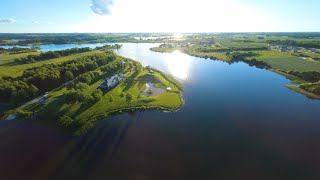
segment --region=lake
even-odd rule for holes
[[[251,179],[291,179],[320,179],[320,117],[319,113],[320,101],[312,100],[285,87],[290,81],[279,75],[269,71],[248,66],[244,63],[229,64],[221,61],[207,60],[176,52],[170,54],[152,52],[148,49],[158,44],[140,44],[128,43],[115,53],[140,61],[145,66],[149,65],[172,75],[181,81],[185,86],[183,93],[185,104],[176,112],[139,111],[134,113],[122,114],[100,122],[85,136],[78,138],[71,137],[53,128],[38,123],[28,122],[1,122],[0,127],[0,152],[4,155],[0,157],[0,179],[106,179]],[[66,48],[80,47],[76,45],[60,45]]]

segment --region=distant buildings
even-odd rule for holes
[[[211,41],[213,42],[209,41],[211,42],[207,42],[193,43],[182,42],[172,43],[165,43],[160,45],[159,47],[162,48],[176,48],[191,47],[196,47],[194,46],[201,47],[209,47],[215,44],[215,42]]]
[[[308,51],[312,53],[317,53],[317,49],[313,48],[308,49]]]
[[[267,48],[271,49],[276,50],[287,53],[289,52],[296,53],[303,52],[303,51],[311,53],[316,53],[320,54],[320,51],[318,49],[314,48],[307,48],[299,47],[289,46],[289,47],[278,45],[268,45]]]
[[[292,47],[292,52],[297,53],[295,52],[299,52],[299,49],[296,47]]]
[[[165,43],[167,44],[162,44],[158,47],[163,48],[174,48],[174,45],[173,44]]]
[[[278,46],[268,46],[268,48],[277,50],[283,52],[288,52],[288,48],[286,47],[281,46],[277,45]]]
[[[98,86],[99,89],[106,91],[110,90],[115,87],[124,79],[124,75],[122,74],[117,74],[107,79]]]

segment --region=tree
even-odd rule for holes
[[[126,96],[126,101],[129,102],[131,101],[133,97],[132,96],[131,94],[127,93]]]
[[[96,89],[92,94],[92,95],[94,102],[97,102],[101,100],[102,98],[103,93],[100,89]]]
[[[32,112],[27,111],[23,110],[17,110],[17,115],[22,118],[26,118],[32,116]]]
[[[74,122],[74,120],[68,116],[66,115],[64,115],[60,117],[58,121],[58,124],[62,127],[70,127]]]
[[[74,89],[84,91],[88,89],[89,89],[89,85],[85,83],[81,82],[78,82],[80,83],[75,84]]]
[[[67,82],[73,79],[74,77],[73,73],[70,71],[66,71],[64,74],[63,80],[66,82]]]

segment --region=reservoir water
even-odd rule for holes
[[[0,151],[2,155],[0,159],[0,179],[12,179],[16,178],[33,179],[249,179],[291,179],[320,179],[320,101],[312,100],[285,87],[290,81],[279,75],[269,71],[248,66],[244,63],[229,64],[221,61],[208,60],[191,56],[177,52],[171,53],[158,53],[150,51],[157,44],[138,44],[128,43],[115,53],[137,60],[145,66],[149,65],[172,75],[181,81],[185,86],[183,93],[185,104],[176,112],[139,111],[134,113],[122,114],[100,122],[87,135],[77,138],[71,137],[55,129],[37,122],[1,122],[0,127]],[[62,45],[66,48],[78,47],[78,45]]]

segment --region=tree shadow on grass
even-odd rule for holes
[[[98,102],[90,102],[88,103],[82,103],[80,107],[80,108],[77,109],[76,112],[73,113],[74,118],[76,116],[74,115],[79,115],[93,106]]]
[[[127,78],[126,79],[123,83],[123,85],[126,87],[122,90],[127,91],[134,85],[135,81],[135,79],[134,81],[135,77],[139,74],[139,71],[134,72],[131,76],[130,76]]]
[[[148,74],[146,74],[144,75],[140,77],[139,76],[138,82],[138,86],[140,87],[145,84],[149,82],[151,82],[155,84],[159,83],[160,82],[155,76]]]
[[[16,62],[12,61],[14,62],[8,62],[0,65],[1,66],[7,67],[12,66],[23,65]]]

